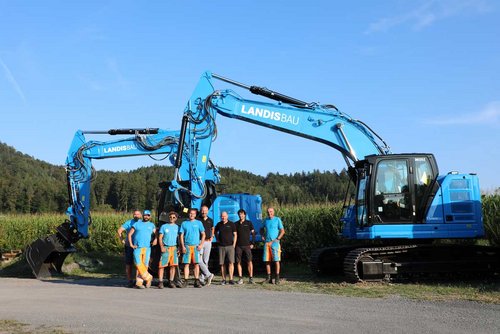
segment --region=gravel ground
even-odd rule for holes
[[[380,299],[345,297],[316,294],[277,292],[233,286],[220,286],[214,285],[197,290],[191,286],[185,289],[158,289],[153,287],[145,290],[129,289],[122,286],[123,282],[115,279],[94,279],[41,281],[33,279],[0,278],[0,319],[15,320],[35,326],[49,326],[60,327],[69,332],[80,333],[187,333],[195,332],[214,333],[383,333],[498,333],[500,328],[500,305],[483,304],[472,302],[424,302],[395,297]]]

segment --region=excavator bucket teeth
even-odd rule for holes
[[[38,239],[26,248],[25,252],[25,256],[29,265],[30,266],[35,277],[39,279],[51,277],[53,275],[57,273],[62,273],[61,269],[64,261],[67,255],[76,251],[72,244],[61,238],[59,234],[56,233],[45,238]]]

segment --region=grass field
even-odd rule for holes
[[[5,320],[0,320],[0,334],[6,333],[13,334],[68,334],[69,332],[59,328],[55,327],[41,326],[37,327],[24,323],[14,320],[7,320],[3,319]]]

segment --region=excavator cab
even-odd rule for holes
[[[422,224],[428,209],[438,190],[437,182],[438,170],[434,156],[430,154],[394,154],[390,155],[371,155],[355,164],[357,191],[354,205],[347,210],[342,220],[345,225],[343,231],[344,236],[351,239],[374,239],[372,232],[377,229],[379,238],[391,238],[391,226],[408,225],[407,231],[411,231],[411,224]]]

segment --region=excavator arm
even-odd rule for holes
[[[380,155],[390,154],[390,149],[383,139],[364,123],[351,117],[345,113],[341,112],[333,105],[323,105],[316,103],[309,103],[260,87],[246,85],[206,71],[202,76],[186,109],[186,113],[196,113],[201,119],[204,112],[214,121],[217,114],[245,121],[323,143],[339,151],[345,159],[348,166],[366,156],[375,154]],[[254,94],[263,96],[277,102],[267,102],[245,99],[231,89],[214,90],[213,79],[222,81],[247,90]],[[193,101],[197,101],[197,111],[190,107]]]
[[[175,168],[175,175],[168,190],[174,194],[174,198],[183,206],[192,207],[199,207],[199,202],[207,196],[206,182],[208,181],[215,185],[220,181],[219,171],[210,160],[208,154],[212,138],[203,138],[196,124],[191,124],[188,118],[184,117],[180,132],[157,129],[114,129],[107,131],[76,131],[66,158],[66,168],[69,206],[66,212],[68,218],[64,223],[57,227],[55,234],[37,240],[27,247],[25,254],[28,262],[34,274],[38,278],[49,277],[54,271],[60,272],[64,260],[68,254],[75,251],[74,245],[79,239],[88,237],[88,228],[91,223],[90,204],[90,195],[91,183],[95,176],[95,172],[91,161],[95,159],[121,158],[125,157],[162,155],[162,160],[168,158],[170,162]],[[85,134],[102,135],[134,135],[114,140],[104,141],[89,140],[85,139]],[[182,203],[180,198],[188,198],[187,203]]]

